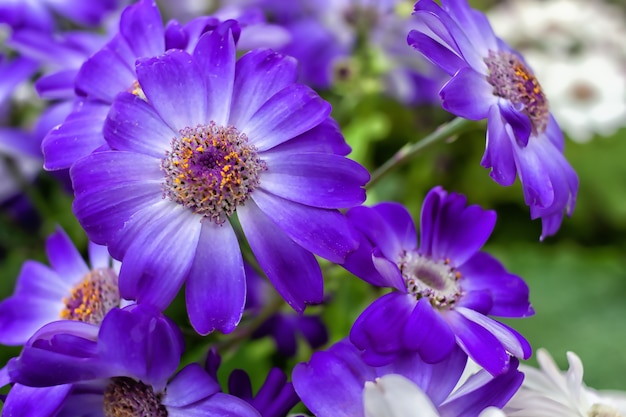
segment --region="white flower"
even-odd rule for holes
[[[538,349],[537,354],[537,359],[541,369],[536,369],[528,366],[520,365],[520,369],[525,373],[525,379],[521,388],[504,408],[507,417],[626,417],[626,393],[596,391],[585,386],[583,382],[583,366],[579,357],[571,352],[567,353],[569,368],[567,372],[560,371],[551,356],[543,349]]]
[[[441,417],[439,412],[426,393],[425,393],[413,382],[401,375],[397,374],[388,374],[374,380],[366,382],[363,395],[365,415],[367,417]],[[506,417],[502,411],[494,407],[487,407],[482,411],[478,417]],[[453,394],[450,398],[457,396]]]
[[[588,141],[595,134],[610,135],[626,124],[626,17],[621,9],[600,0],[520,0],[506,2],[490,11],[489,18],[496,33],[520,52],[526,59],[539,79],[549,101],[551,110],[560,125],[571,139],[582,142]]]

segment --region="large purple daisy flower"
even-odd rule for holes
[[[9,393],[4,410],[8,415],[24,409],[36,399],[40,401],[38,415],[44,416],[95,415],[140,415],[162,417],[213,415],[259,417],[259,412],[237,397],[222,393],[219,384],[198,363],[188,365],[175,374],[183,349],[182,334],[173,323],[150,306],[135,305],[122,309],[114,309],[107,314],[100,327],[88,323],[65,321],[51,323],[39,330],[29,341],[18,358],[12,359],[7,366],[11,381],[16,384]],[[45,414],[40,411],[45,409],[50,414]]]
[[[181,50],[171,50],[157,58],[139,60],[137,66],[138,84],[146,98],[130,93],[118,94],[105,124],[104,135],[111,150],[94,153],[78,161],[71,170],[76,199],[73,205],[76,215],[92,240],[108,246],[113,257],[124,261],[119,275],[122,296],[165,308],[186,281],[187,306],[192,325],[198,332],[231,331],[240,319],[245,301],[246,284],[241,250],[231,221],[235,215],[257,260],[280,294],[299,312],[309,303],[322,302],[323,286],[322,275],[313,253],[335,262],[342,262],[349,251],[355,248],[358,240],[344,217],[335,209],[359,205],[365,198],[363,186],[370,177],[364,168],[343,156],[349,149],[330,116],[330,106],[308,87],[296,83],[296,61],[268,50],[255,50],[236,60],[235,42],[236,22],[228,21],[201,37],[192,56]]]
[[[305,405],[318,417],[348,417],[402,415],[385,413],[376,412],[372,403],[381,402],[370,392],[375,385],[390,377],[403,380],[423,395],[421,401],[416,401],[409,396],[396,396],[406,410],[420,411],[410,415],[452,417],[477,417],[481,411],[490,406],[502,407],[516,392],[523,380],[523,374],[517,370],[517,360],[508,371],[494,378],[482,369],[468,379],[460,382],[468,357],[456,347],[444,361],[434,364],[425,363],[418,355],[410,355],[399,357],[391,364],[380,367],[372,367],[364,362],[358,350],[346,340],[333,345],[328,351],[315,352],[309,362],[298,364],[294,369],[292,376],[295,389]],[[455,390],[457,384],[461,385]]]
[[[36,261],[25,261],[18,277],[15,293],[0,303],[0,343],[8,345],[22,345],[40,328],[47,323],[63,319],[80,321],[99,325],[110,309],[126,304],[119,295],[118,280],[119,263],[112,260],[105,247],[90,242],[89,247],[90,266],[88,266],[63,230],[59,229],[46,240],[46,250],[51,266],[49,267]]]
[[[358,347],[365,350],[364,357],[374,365],[387,363],[399,354],[409,351],[418,352],[427,363],[441,361],[458,345],[475,361],[494,375],[500,374],[508,369],[510,354],[527,359],[532,352],[526,340],[511,328],[488,317],[492,315],[504,317],[525,317],[534,313],[528,299],[528,287],[520,277],[507,272],[499,262],[488,254],[479,251],[493,230],[496,217],[495,212],[484,210],[478,206],[466,206],[466,197],[454,193],[448,194],[439,187],[428,192],[422,209],[419,247],[413,219],[405,208],[397,203],[382,203],[372,207],[356,207],[346,213],[353,225],[363,233],[360,248],[348,257],[344,265],[351,272],[374,285],[393,288],[397,290],[382,296],[366,309],[355,322],[350,334],[351,341]]]
[[[444,108],[454,114],[472,120],[488,119],[487,144],[481,165],[491,169],[491,177],[504,187],[513,184],[517,173],[523,186],[525,202],[530,206],[532,219],[542,218],[542,239],[558,232],[565,210],[569,216],[573,212],[578,186],[578,177],[563,155],[564,139],[559,127],[549,110],[548,102],[538,81],[522,57],[497,37],[483,14],[470,8],[465,0],[442,0],[441,7],[431,0],[421,0],[416,3],[414,15],[419,28],[408,33],[408,43],[449,74],[451,78],[440,92]]]

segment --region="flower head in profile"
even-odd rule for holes
[[[399,356],[393,363],[380,367],[372,367],[365,363],[359,351],[348,341],[344,339],[327,350],[314,353],[309,362],[298,364],[294,369],[292,377],[295,389],[305,405],[318,417],[479,417],[492,416],[490,408],[503,406],[513,395],[522,383],[523,375],[517,369],[516,359],[507,372],[495,377],[481,369],[463,380],[467,357],[459,348],[455,348],[446,359],[436,364],[425,363],[418,354]]]
[[[59,320],[74,320],[99,325],[109,310],[128,304],[119,294],[118,283],[119,262],[112,260],[105,247],[89,242],[89,266],[84,260],[65,232],[59,228],[46,240],[46,249],[50,266],[31,260],[25,262],[19,274],[15,291],[13,295],[0,302],[0,343],[10,345],[22,345],[40,328],[47,323]]]
[[[395,289],[372,303],[357,319],[350,333],[350,339],[358,348],[363,349],[365,360],[374,365],[388,363],[398,355],[408,352],[419,352],[425,362],[436,362],[442,360],[458,345],[476,362],[494,375],[505,372],[509,365],[510,355],[526,359],[532,354],[528,342],[514,330],[487,316],[524,317],[535,314],[528,300],[529,288],[520,277],[510,273],[492,256],[480,250],[495,226],[496,212],[485,210],[476,205],[467,206],[464,195],[446,192],[438,186],[429,192],[422,207],[419,245],[414,223],[409,212],[398,203],[382,203],[372,207],[355,207],[346,212],[349,220],[363,234],[359,248],[347,258],[343,267],[371,284]]]
[[[547,99],[539,82],[522,57],[497,37],[483,14],[470,8],[465,0],[443,0],[441,7],[431,0],[421,0],[416,3],[414,15],[417,27],[408,34],[408,43],[451,76],[440,92],[444,108],[453,114],[472,120],[488,119],[486,148],[481,165],[491,169],[491,177],[498,183],[505,186],[512,185],[518,175],[522,185],[526,204],[530,206],[531,218],[542,218],[542,239],[558,232],[565,211],[569,216],[573,212],[578,188],[578,177],[563,155],[564,139],[560,129],[550,111]]]
[[[583,366],[579,357],[571,351],[566,354],[570,369],[566,371],[560,371],[553,359],[545,349],[537,349],[537,358],[540,370],[523,364],[520,368],[525,374],[524,384],[504,409],[508,417],[535,417],[544,416],[583,417],[618,417],[626,415],[626,393],[622,392],[602,391],[597,391],[587,387],[583,381]]]
[[[60,321],[46,325],[35,334],[25,346],[19,357],[12,359],[7,366],[9,377],[15,384],[7,398],[4,411],[8,415],[32,407],[33,400],[38,401],[39,412],[31,414],[46,417],[60,415],[145,416],[224,415],[258,417],[258,412],[239,398],[222,393],[219,384],[198,364],[194,363],[186,366],[176,373],[183,349],[182,335],[176,325],[152,307],[145,305],[135,305],[120,309],[110,310],[100,327],[88,323],[72,321]]]
[[[362,166],[342,156],[350,151],[335,122],[329,117],[330,105],[309,88],[296,82],[296,60],[268,50],[254,50],[236,60],[235,40],[240,27],[232,20],[201,36],[193,54],[173,49],[158,57],[138,60],[136,71],[143,96],[124,92],[116,97],[104,127],[104,135],[110,150],[95,152],[79,160],[70,171],[75,192],[74,211],[91,240],[106,245],[114,258],[124,261],[120,273],[120,293],[125,297],[165,309],[185,282],[187,305],[192,325],[200,333],[234,330],[245,304],[246,286],[242,255],[232,221],[240,227],[260,265],[274,286],[293,308],[301,312],[307,303],[321,303],[323,295],[322,275],[314,254],[338,263],[358,244],[358,237],[337,208],[357,206],[366,198],[363,186],[370,176]]]

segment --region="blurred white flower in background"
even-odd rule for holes
[[[520,364],[520,369],[525,375],[524,382],[519,390],[504,408],[505,414],[510,417],[626,417],[626,393],[614,391],[597,391],[587,387],[583,382],[583,366],[579,357],[571,352],[567,352],[569,368],[566,372],[560,371],[553,359],[544,349],[538,349],[536,353],[540,369]]]
[[[599,0],[509,0],[493,8],[488,14],[495,32],[523,55],[533,69],[550,103],[550,107],[560,125],[571,139],[581,142],[589,141],[595,134],[610,135],[626,124],[626,15],[623,9]]]

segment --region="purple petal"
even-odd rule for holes
[[[81,67],[75,79],[76,91],[80,95],[103,102],[103,104],[110,104],[119,92],[130,90],[137,78],[134,65],[135,56],[124,39],[118,34],[105,46],[86,61]]]
[[[365,380],[360,375],[354,372],[347,364],[331,353],[322,351],[314,354],[309,363],[299,363],[294,369],[292,375],[294,388],[306,406],[313,414],[321,417],[326,416],[351,417],[364,415],[362,400],[362,392]]]
[[[514,154],[519,177],[523,187],[525,203],[531,207],[535,206],[544,207],[549,207],[554,203],[556,190],[555,192],[554,186],[550,180],[550,169],[551,161],[545,161],[540,152],[548,150],[549,147],[541,147],[529,142],[529,146],[523,148],[517,147]]]
[[[490,176],[499,184],[503,186],[509,186],[513,184],[517,174],[511,139],[512,132],[508,130],[507,125],[502,119],[498,106],[492,106],[489,110],[487,132],[487,140],[485,152],[480,165],[486,168],[491,168]]]
[[[481,120],[488,116],[490,107],[496,103],[497,99],[492,92],[493,88],[486,80],[484,75],[480,74],[469,67],[465,67],[460,69],[443,87],[440,92],[444,109],[458,116],[472,120]]]
[[[369,239],[373,246],[380,250],[385,257],[393,262],[398,261],[403,252],[415,249],[417,243],[415,227],[410,214],[406,209],[399,204],[395,203],[383,203],[371,208],[363,206],[355,207],[347,211],[347,217],[354,226]],[[392,220],[388,215],[399,216]]]
[[[372,208],[381,215],[389,229],[391,234],[397,239],[398,246],[404,250],[408,250],[415,249],[417,245],[417,234],[414,221],[409,211],[401,205],[396,203],[379,203]]]
[[[212,416],[235,417],[261,417],[260,413],[246,402],[234,396],[222,393],[218,393],[206,399],[183,408],[167,408],[168,417],[199,417]]]
[[[160,54],[165,51],[164,31],[161,15],[157,6],[152,0],[142,0],[127,8],[122,13],[120,20],[120,33],[125,38],[136,57],[152,57]]]
[[[116,98],[110,110],[104,126],[104,136],[112,149],[135,152],[161,159],[165,156],[165,151],[171,148],[172,139],[178,136],[177,132],[171,129],[161,118],[155,109],[138,96],[128,93],[121,93]]]
[[[342,263],[349,252],[355,249],[358,242],[358,236],[356,232],[350,225],[345,217],[337,211],[302,205],[270,194],[261,189],[256,189],[252,195],[252,199],[265,214],[269,218],[288,236],[305,249],[333,262]]]
[[[199,216],[195,215],[192,211],[169,201],[162,201],[136,214],[124,228],[117,250],[124,251],[119,277],[120,294],[127,299],[135,300],[139,303],[147,303],[164,310],[174,298],[182,285],[191,267],[197,248],[201,227]]]
[[[400,281],[396,283],[389,283],[383,275],[378,271],[378,267],[373,264],[373,254],[374,248],[370,242],[365,236],[361,234],[359,244],[357,250],[349,253],[342,265],[348,271],[360,278],[373,285],[383,287],[401,285],[404,283],[400,275]]]
[[[111,268],[111,257],[106,246],[98,245],[92,242],[88,242],[88,246],[89,262],[92,268],[92,269],[103,268]]]
[[[394,288],[402,292],[406,292],[406,284],[399,268],[397,264],[382,256],[382,254],[377,248],[372,251],[372,256],[371,256],[374,267],[379,273],[383,279],[384,284],[383,286]]]
[[[306,154],[292,154],[287,157],[280,156],[275,158],[271,151],[262,154],[269,168],[268,171],[262,173],[260,181],[264,189],[278,196],[300,203],[316,207],[329,208],[338,208],[351,207],[362,203],[365,199],[365,191],[363,187],[369,179],[369,172],[356,162],[338,155],[310,153]]]
[[[228,21],[223,23],[210,33],[202,36],[198,42],[193,54],[195,59],[202,71],[206,84],[206,90],[200,92],[207,97],[208,120],[212,120],[219,126],[227,126],[230,113],[235,75],[236,49],[233,28],[238,29],[237,23],[233,21]]]
[[[469,320],[462,315],[455,311],[451,311],[446,315],[446,319],[452,328],[457,337],[457,342],[466,353],[478,364],[484,368],[493,375],[498,375],[506,371],[509,367],[509,356],[501,342],[490,332],[482,326]]]
[[[532,125],[529,117],[518,109],[516,105],[506,100],[501,99],[498,106],[503,119],[512,129],[513,136],[517,141],[519,145],[523,147],[527,146],[532,130]]]
[[[321,153],[331,153],[344,156],[348,155],[351,150],[350,146],[346,143],[339,126],[337,122],[331,118],[327,118],[320,124],[298,136],[273,148],[272,149],[272,155],[276,156],[279,154],[287,155],[312,152]]]
[[[60,297],[56,302],[49,300],[33,298],[29,298],[25,296],[19,297],[14,296],[4,299],[0,304],[0,343],[13,346],[21,345],[25,344],[34,333],[44,325],[52,321],[60,319],[60,313],[63,306]]]
[[[183,339],[177,326],[151,306],[134,305],[124,309],[114,309],[109,312],[101,324],[98,340],[98,349],[100,357],[122,376],[134,377],[153,386],[156,391],[161,391],[178,366],[183,350]]]
[[[170,382],[161,403],[167,407],[182,407],[190,405],[222,390],[219,385],[198,363],[193,363],[183,368]]]
[[[61,276],[67,277],[69,282],[76,283],[89,272],[89,268],[72,242],[65,232],[62,229],[58,228],[46,241],[46,253],[52,268]]]
[[[454,266],[459,267],[482,247],[490,235],[495,225],[496,215],[494,211],[485,210],[476,205],[467,206],[465,196],[454,193],[448,194],[440,188],[435,188],[428,193],[422,209],[422,241],[420,247],[420,252],[437,260],[450,259]]]
[[[431,306],[429,298],[421,298],[417,303],[407,322],[403,332],[403,342],[408,349],[419,351],[422,358],[426,363],[436,363],[441,361],[447,357],[452,351],[455,345],[455,336],[450,327],[437,311]]]
[[[154,158],[135,153],[107,151],[92,154],[78,161],[70,170],[75,194],[75,200],[73,206],[74,212],[92,241],[99,244],[105,244],[117,240],[117,235],[132,216],[142,209],[162,201],[162,174],[158,160]]]
[[[477,71],[486,70],[486,65],[481,54],[489,50],[482,37],[476,38],[470,38],[466,33],[464,27],[445,11],[440,8],[437,4],[430,0],[426,1],[422,0],[416,4],[414,15],[435,35],[434,39],[440,38],[446,46],[463,58],[466,63]],[[494,36],[488,42],[493,44],[496,41]]]
[[[498,322],[473,310],[462,307],[458,307],[456,311],[461,314],[467,319],[483,327],[496,337],[509,353],[521,359],[527,359],[532,355],[532,350],[528,342],[518,332],[506,325]]]
[[[138,59],[136,69],[139,83],[147,99],[161,117],[173,130],[177,131],[186,127],[193,127],[207,124],[207,99],[205,79],[198,65],[190,55],[183,51],[173,49],[156,58]]]
[[[71,384],[60,385],[51,387],[30,387],[19,384],[15,384],[10,391],[2,409],[2,414],[6,416],[22,417],[37,416],[55,416],[63,406],[64,403],[72,388]]]
[[[496,51],[498,48],[496,37],[486,16],[482,13],[469,7],[466,1],[453,1],[443,0],[442,4],[444,8],[449,14],[451,18],[455,20],[467,35],[468,39],[474,44],[474,48],[483,56],[486,56],[490,50]]]
[[[246,134],[252,144],[256,146],[258,150],[262,152],[289,140],[309,130],[323,122],[329,116],[331,108],[330,104],[322,99],[311,88],[298,84],[293,84],[277,92],[258,109],[244,126],[238,126],[239,130]]]
[[[245,126],[253,114],[268,100],[279,91],[288,86],[295,83],[297,78],[297,63],[293,58],[264,49],[265,50],[254,50],[246,54],[237,61],[236,67],[232,106],[229,123],[235,126]]]
[[[464,279],[462,284],[464,291],[472,292],[481,290],[488,291],[493,301],[493,305],[487,314],[503,317],[525,317],[533,315],[534,311],[529,303],[529,289],[527,284],[518,276],[507,272],[500,262],[487,253],[480,252],[475,255],[459,269]],[[463,299],[463,305],[467,307]]]
[[[44,168],[48,170],[54,170],[68,168],[77,160],[89,154],[98,148],[106,144],[102,132],[102,128],[108,109],[108,105],[92,101],[81,101],[75,106],[73,111],[62,124],[50,131],[44,138],[42,142],[42,149],[45,161]]]
[[[323,298],[323,280],[319,266],[314,256],[297,244],[280,229],[274,223],[256,204],[253,200],[249,200],[246,205],[238,209],[238,216],[247,240],[261,267],[276,289],[292,308],[299,312],[303,311],[306,303],[319,304]]]
[[[242,257],[237,238],[229,222],[219,225],[205,220],[202,225],[195,256],[187,278],[186,291],[187,308],[192,326],[199,334],[207,334],[216,329],[224,333],[230,333],[239,322],[243,311],[246,297],[246,283]]]
[[[404,347],[404,330],[416,304],[414,296],[397,292],[393,292],[383,296],[372,303],[356,320],[350,332],[350,340],[358,348],[387,354],[402,351]],[[377,364],[370,364],[377,367]]]
[[[27,260],[23,265],[21,270],[17,279],[15,294],[17,295],[40,300],[54,300],[60,302],[62,298],[67,296],[67,293],[73,285],[75,285],[82,276],[67,277],[59,274],[47,266],[35,261]]]
[[[472,417],[479,415],[481,411],[490,406],[501,408],[505,406],[521,386],[524,379],[524,375],[512,367],[509,371],[496,377],[474,389],[462,396],[455,395],[454,398],[439,407],[440,415],[445,416]],[[465,385],[470,385],[473,376],[459,389],[462,391]]]
[[[467,65],[460,56],[445,46],[434,40],[430,37],[416,30],[411,30],[408,35],[407,39],[407,43],[422,54],[426,58],[439,67],[448,74],[452,76],[461,68]]]

